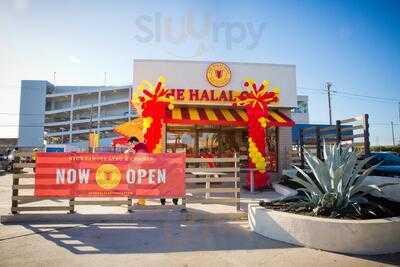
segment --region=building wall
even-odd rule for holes
[[[134,60],[134,71],[133,69],[134,85],[136,86],[144,80],[153,82],[157,81],[160,75],[165,76],[166,80],[167,88],[213,89],[214,88],[208,81],[206,77],[206,72],[209,65],[214,62],[202,61],[183,61],[161,60]],[[231,81],[225,86],[220,89],[233,90],[241,90],[244,80],[250,78],[254,80],[259,84],[264,80],[269,80],[272,87],[276,87],[280,88],[281,97],[279,103],[271,106],[282,107],[297,107],[296,78],[296,67],[292,65],[245,63],[223,62],[231,69]]]
[[[291,112],[291,117],[295,122],[297,124],[308,124],[309,122],[309,113],[308,96],[302,95],[298,95],[297,98],[297,107],[293,109],[292,114]]]
[[[46,81],[41,81],[23,80],[21,83],[21,94],[20,109],[19,128],[18,147],[39,147],[43,145],[44,129],[44,116],[46,101],[46,91],[51,85]]]
[[[282,170],[286,169],[291,166],[288,157],[288,150],[292,145],[292,127],[279,127],[278,132],[279,137],[278,152],[278,173],[272,173],[271,176],[272,182],[279,182],[281,177]],[[278,110],[288,116],[290,115],[290,109],[280,109]]]
[[[269,80],[272,87],[276,87],[280,88],[280,102],[272,106],[279,107],[279,111],[291,118],[291,109],[297,106],[296,75],[296,68],[292,65],[262,64],[222,62],[228,65],[231,71],[231,82],[221,89],[232,90],[241,90],[244,80],[250,78],[259,83],[265,80]],[[206,78],[206,71],[211,62],[183,61],[155,60],[134,60],[134,85],[138,85],[144,80],[148,80],[154,83],[160,75],[165,76],[166,80],[167,88],[200,89],[213,89],[214,87],[210,85]],[[287,151],[292,144],[292,132],[291,127],[279,127],[278,163],[279,169],[278,173],[272,173],[273,180],[279,179],[282,170],[288,167]]]

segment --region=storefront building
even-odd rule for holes
[[[134,85],[140,84],[143,80],[152,81],[157,81],[160,75],[166,77],[166,86],[174,99],[174,108],[167,111],[163,133],[163,151],[170,152],[185,152],[188,156],[199,157],[231,157],[236,153],[243,156],[248,154],[247,114],[244,109],[235,105],[235,100],[243,90],[243,84],[247,79],[251,79],[258,83],[268,79],[271,88],[279,88],[280,96],[278,103],[271,105],[267,121],[267,170],[273,176],[288,166],[288,161],[286,157],[288,149],[291,145],[291,128],[294,124],[290,117],[291,109],[295,107],[297,102],[295,65],[262,64],[218,62],[180,61],[152,60],[134,60]]]

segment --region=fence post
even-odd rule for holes
[[[234,154],[235,164],[234,162],[235,172],[234,176],[235,178],[235,187],[239,189],[239,191],[235,193],[237,201],[239,201],[236,204],[236,210],[239,211],[240,211],[240,188],[241,190],[240,181],[240,175],[239,177],[238,175],[238,169],[237,171],[238,165],[238,158],[236,153]],[[238,181],[237,180],[238,178]]]
[[[341,125],[341,121],[339,120],[337,120],[336,123],[336,144],[340,146],[342,139]]]
[[[132,204],[133,202],[132,197],[129,197],[127,198],[128,202],[127,206],[127,210],[130,214],[132,211]]]
[[[364,114],[364,119],[363,117],[364,125],[364,153],[365,155],[369,155],[370,153],[370,148],[369,131],[369,116],[368,114]]]
[[[182,200],[182,204],[183,208],[180,210],[183,212],[187,211],[186,210],[186,197],[183,197]]]
[[[70,209],[69,212],[71,214],[75,213],[74,206],[76,205],[74,204],[75,198],[71,198],[70,200],[69,198],[69,205]]]
[[[304,132],[303,130],[305,129],[300,129],[300,153],[301,165],[301,169],[304,169],[305,165],[304,162],[305,164],[304,155]]]
[[[316,149],[317,149],[316,153],[318,158],[322,160],[321,149],[321,142],[320,127],[318,126],[317,125],[315,130],[316,138]]]
[[[14,214],[18,214],[18,212],[17,210],[13,210],[13,208],[17,209],[18,207],[18,200],[13,198],[18,196],[18,189],[13,187],[19,185],[19,179],[16,174],[13,174],[13,183],[12,194],[12,198],[11,213]]]
[[[185,194],[183,198],[182,199],[182,206],[183,206],[181,210],[181,212],[186,212],[187,210],[186,203],[187,205],[186,194],[186,186],[185,187]],[[185,162],[184,178],[184,181],[186,185],[186,175],[187,162]]]

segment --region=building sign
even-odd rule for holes
[[[226,90],[220,89],[169,89],[170,93],[168,94],[174,96],[174,103],[179,104],[179,103],[195,104],[227,104],[232,105],[236,97],[240,95],[241,91]]]
[[[86,153],[38,153],[36,161],[35,186],[35,196],[40,197],[78,197],[125,196],[148,197],[185,197],[185,182],[184,178],[185,168],[185,154],[144,154],[140,153],[136,154]]]
[[[200,89],[200,91],[204,89],[219,89],[239,91],[243,91],[243,87],[244,79],[250,78],[259,84],[266,79],[270,81],[270,88],[278,87],[281,89],[279,103],[275,103],[271,104],[272,107],[293,108],[297,106],[296,80],[296,67],[293,65],[246,63],[231,62],[217,63],[205,61],[158,60],[135,60],[134,61],[133,83],[135,87],[141,84],[145,80],[152,82],[156,81],[161,74],[166,78],[166,87],[173,89]],[[211,93],[203,96],[203,102],[199,103],[192,102],[193,105],[212,104],[226,106],[231,102],[215,101],[212,103],[206,100],[212,98]],[[185,96],[185,101],[190,103],[189,92]],[[225,96],[222,96],[221,100],[225,100]],[[184,100],[176,100],[181,103]],[[193,95],[192,100],[197,98]],[[201,92],[198,98],[202,97]]]
[[[225,86],[230,82],[231,78],[231,73],[230,69],[226,64],[222,63],[212,63],[214,64],[209,65],[207,69],[206,74],[207,79],[210,84],[216,87],[223,87]]]

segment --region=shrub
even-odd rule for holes
[[[382,192],[382,187],[397,184],[395,183],[389,183],[378,186],[374,184],[363,185],[363,181],[379,164],[363,170],[366,163],[372,159],[372,156],[362,160],[358,160],[356,154],[350,146],[346,147],[341,147],[338,145],[324,145],[323,151],[324,157],[323,161],[319,159],[306,150],[304,152],[304,157],[312,172],[312,177],[300,168],[294,166],[302,176],[290,175],[291,180],[303,186],[297,190],[303,193],[299,200],[294,202],[289,202],[290,207],[298,209],[301,208],[309,210],[315,215],[320,215],[333,217],[350,216],[356,215],[360,217],[366,214],[376,216],[376,208],[385,209],[385,208],[364,197],[373,190]]]
[[[396,145],[398,146],[373,146],[371,147],[371,151],[379,151],[377,152],[384,151],[399,153],[400,155],[400,145]]]

